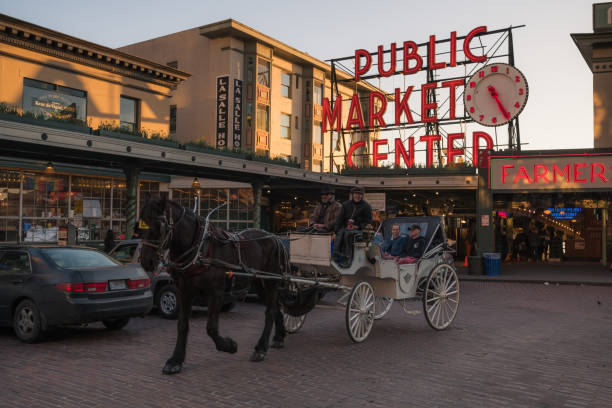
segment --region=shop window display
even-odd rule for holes
[[[5,242],[17,242],[19,239],[19,201],[21,178],[21,173],[7,170],[0,170],[0,241]]]
[[[24,173],[22,197],[23,202],[22,209],[23,242],[57,242],[60,235],[60,229],[65,234],[68,211],[69,177],[64,175],[44,174]]]

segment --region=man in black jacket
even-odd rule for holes
[[[336,238],[334,244],[334,259],[341,267],[349,267],[352,259],[353,251],[353,244],[356,238],[360,235],[360,231],[367,225],[372,223],[372,210],[370,205],[363,200],[364,190],[361,186],[351,188],[352,198],[344,202],[341,209],[340,214],[336,220],[335,229]]]
[[[410,228],[410,238],[407,243],[405,248],[406,256],[414,258],[421,258],[424,252],[426,244],[425,238],[421,236],[421,227],[417,224],[413,224]]]

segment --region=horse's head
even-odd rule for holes
[[[145,203],[140,212],[141,218],[149,227],[148,231],[144,234],[140,257],[141,266],[148,272],[153,272],[159,264],[163,252],[167,243],[169,232],[169,217],[167,216],[168,202],[163,196],[161,199],[148,199]]]

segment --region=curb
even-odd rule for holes
[[[459,280],[462,281],[494,282],[507,283],[521,283],[536,284],[563,285],[586,286],[612,286],[612,281],[603,282],[601,281],[579,281],[557,280],[552,279],[548,280],[544,279],[530,279],[518,278],[514,279],[508,278],[504,278],[484,277],[459,275]]]

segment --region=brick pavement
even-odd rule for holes
[[[222,334],[233,336],[239,343],[238,353],[231,355],[217,352],[205,334],[206,315],[198,310],[192,320],[187,362],[182,373],[175,376],[162,376],[161,369],[174,344],[175,322],[164,320],[154,315],[134,320],[121,332],[107,332],[98,324],[83,328],[63,328],[54,332],[46,342],[34,345],[21,344],[9,330],[0,330],[0,407],[292,407],[612,407],[612,328],[612,291],[608,287],[479,282],[463,282],[460,312],[452,327],[446,331],[436,332],[428,327],[422,314],[407,316],[397,304],[384,319],[377,321],[369,338],[362,344],[351,344],[344,326],[344,312],[329,306],[318,308],[308,317],[302,331],[289,337],[284,350],[271,350],[264,363],[250,363],[248,359],[262,326],[263,306],[253,303],[242,304],[222,319]]]

